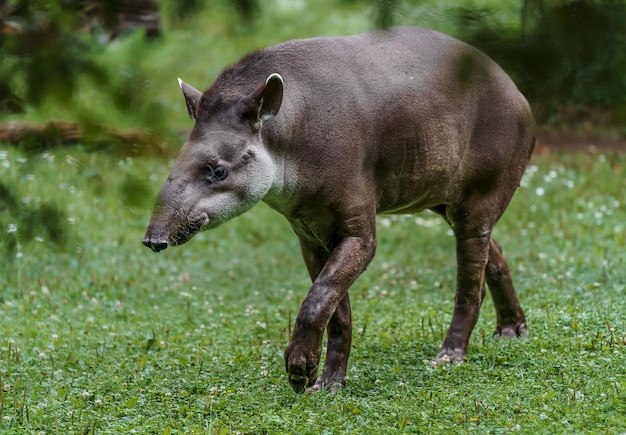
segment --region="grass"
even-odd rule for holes
[[[433,368],[429,362],[438,350],[452,314],[455,272],[454,241],[447,226],[434,215],[380,217],[378,256],[351,290],[355,332],[347,386],[337,394],[295,395],[287,384],[282,353],[299,306],[309,285],[294,234],[280,216],[263,205],[215,230],[200,235],[188,245],[154,255],[140,244],[154,198],[172,163],[150,158],[122,158],[85,150],[79,146],[32,155],[0,143],[0,201],[0,434],[130,433],[157,434],[292,433],[622,433],[626,431],[626,284],[624,248],[626,244],[626,155],[607,152],[592,154],[544,154],[535,156],[519,190],[494,234],[504,249],[532,334],[526,339],[502,341],[491,337],[496,317],[488,296],[470,344],[467,365]],[[326,20],[323,14],[305,14],[296,6],[262,19],[252,31],[227,25],[218,10],[207,27],[201,19],[171,31],[165,40],[147,48],[133,37],[101,54],[112,66],[131,65],[151,75],[145,86],[153,91],[171,128],[185,130],[191,127],[174,78],[179,75],[201,89],[221,68],[250,49],[293,37],[356,32],[367,28],[371,11],[345,8]],[[416,6],[412,13],[426,18],[413,23],[437,28],[438,8],[425,9],[421,15]],[[109,123],[132,127],[132,119],[102,110],[100,115]],[[85,106],[95,105],[89,89],[76,97]],[[55,108],[44,108],[35,117],[47,118]],[[12,197],[20,206],[6,206]]]
[[[439,218],[428,214],[380,218],[378,257],[351,290],[354,312],[355,337],[347,387],[337,394],[295,395],[287,385],[282,354],[295,315],[308,284],[294,235],[280,216],[263,205],[180,248],[154,255],[140,244],[153,195],[168,171],[169,163],[150,159],[117,161],[111,157],[67,149],[39,156],[26,156],[11,148],[4,148],[0,156],[1,179],[12,184],[31,207],[44,202],[64,205],[66,245],[52,244],[43,226],[29,243],[19,241],[24,228],[13,228],[10,214],[0,215],[3,236],[15,235],[19,246],[5,253],[0,276],[0,433],[348,433],[381,432],[419,433],[463,431],[486,433],[622,432],[626,429],[624,380],[626,361],[624,246],[624,167],[626,156],[617,153],[537,155],[508,211],[495,230],[504,248],[532,331],[528,339],[502,341],[491,338],[496,316],[487,299],[469,347],[469,363],[456,367],[432,368],[428,362],[436,353],[451,316],[455,273],[453,237]],[[146,200],[131,203],[127,194],[129,181],[143,180]]]

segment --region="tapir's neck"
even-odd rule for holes
[[[293,129],[288,126],[293,125],[295,114],[294,109],[288,101],[284,101],[281,111],[277,117],[263,126],[262,141],[272,161],[274,174],[272,185],[263,200],[270,207],[287,216],[291,215],[297,206],[299,187],[303,184],[299,180],[301,172],[298,165],[303,163],[298,158],[293,145],[296,140]]]
[[[285,215],[289,216],[297,205],[296,195],[297,177],[298,171],[295,162],[291,159],[286,158],[285,154],[279,153],[271,155],[274,168],[274,173],[272,185],[262,201],[267,204],[272,208]]]

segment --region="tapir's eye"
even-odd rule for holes
[[[214,177],[218,180],[224,180],[228,175],[228,171],[226,167],[220,165],[215,168],[214,169]]]
[[[221,181],[227,178],[228,174],[228,170],[225,166],[219,165],[214,168],[211,168],[210,174],[207,180],[211,183]]]

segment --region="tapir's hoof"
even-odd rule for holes
[[[306,361],[302,357],[302,361],[289,361],[287,364],[288,380],[290,385],[294,391],[299,394],[305,392],[307,388],[311,387],[314,385],[317,378],[318,369],[318,365],[312,362]]]
[[[301,375],[290,374],[288,378],[291,387],[295,393],[299,394],[303,393],[307,390],[307,386],[309,383],[308,377]]]
[[[321,391],[327,391],[330,393],[334,393],[342,389],[345,385],[345,378],[338,379],[327,381],[325,381],[321,378],[316,381],[314,385],[306,389],[306,393],[315,393]]]
[[[520,324],[499,325],[496,329],[494,333],[494,337],[505,338],[509,338],[524,337],[529,335],[529,330],[525,322],[518,323]]]
[[[448,365],[452,365],[465,362],[466,360],[466,352],[462,349],[442,349],[432,362],[438,366]]]

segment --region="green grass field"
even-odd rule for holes
[[[169,162],[113,158],[69,149],[30,158],[4,146],[0,155],[0,177],[15,187],[26,208],[37,209],[43,204],[62,204],[61,236],[40,225],[34,228],[31,241],[21,241],[26,229],[13,224],[14,215],[0,214],[4,251],[0,277],[0,433],[377,433],[384,432],[423,433],[458,431],[544,433],[570,432],[619,433],[626,431],[626,314],[625,235],[625,155],[612,153],[537,155],[513,202],[494,232],[504,248],[532,332],[528,339],[501,341],[490,337],[496,320],[488,297],[470,343],[468,364],[434,369],[428,362],[436,353],[451,317],[455,271],[453,238],[443,221],[431,214],[379,218],[379,253],[368,270],[352,288],[355,334],[347,387],[337,394],[295,395],[286,382],[282,352],[299,305],[308,288],[295,237],[281,217],[263,205],[215,230],[200,235],[186,246],[154,254],[140,245],[154,193],[169,170]],[[131,185],[142,195],[129,195]]]
[[[186,246],[154,254],[140,244],[156,193],[168,173],[172,162],[148,157],[117,157],[75,146],[32,155],[0,142],[0,434],[25,434],[432,433],[626,433],[626,155],[607,151],[581,154],[555,152],[535,156],[511,205],[493,233],[504,249],[531,332],[529,338],[509,340],[492,339],[496,316],[488,295],[468,350],[467,364],[435,368],[429,363],[438,351],[452,315],[455,279],[454,238],[443,220],[429,213],[378,218],[378,255],[351,290],[354,336],[347,386],[336,394],[295,395],[287,383],[282,354],[300,304],[310,285],[294,234],[282,217],[263,205],[213,231],[200,234]],[[346,7],[327,14],[321,12],[332,0],[322,0],[316,14],[303,14],[300,1],[259,22],[253,32],[231,26],[219,9],[173,29],[163,41],[146,46],[135,36],[98,54],[115,71],[133,68],[151,78],[143,84],[153,94],[170,131],[185,131],[191,127],[175,78],[179,76],[199,88],[206,87],[222,67],[251,49],[294,37],[358,32],[370,27],[371,10]],[[78,103],[113,126],[132,127],[137,118],[110,112],[87,87],[76,94]],[[438,2],[439,7],[411,8],[404,20],[449,31],[451,24],[441,19],[449,2]],[[44,106],[29,119],[64,119],[65,109]]]

